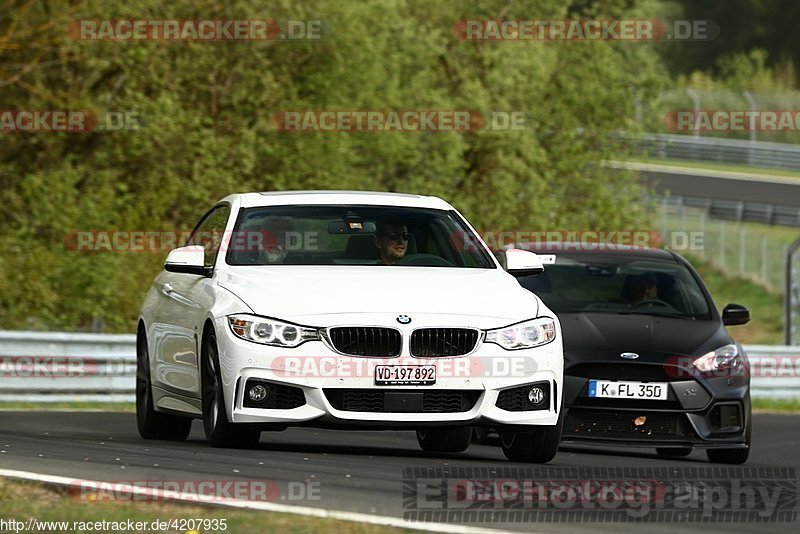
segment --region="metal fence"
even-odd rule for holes
[[[672,197],[658,197],[654,199],[658,207],[657,227],[666,245],[679,251],[698,255],[708,260],[727,273],[740,274],[753,280],[778,293],[782,293],[785,285],[784,260],[789,246],[797,237],[797,230],[788,225],[784,227],[759,223],[758,219],[781,216],[775,212],[764,213],[742,202],[717,201],[676,196]],[[698,236],[686,249],[673,243],[678,236]]]
[[[690,135],[644,133],[636,135],[622,134],[628,144],[637,151],[650,157],[713,162],[727,164],[747,165],[756,167],[792,170],[800,170],[800,145],[785,143],[694,136]]]
[[[0,332],[0,402],[134,402],[136,362],[135,335],[81,334],[26,332]],[[800,399],[800,347],[754,345],[745,347],[750,357],[752,373],[752,392],[753,398]]]

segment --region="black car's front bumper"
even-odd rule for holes
[[[751,423],[751,413],[748,382],[744,380],[719,377],[703,381],[692,378],[668,381],[668,399],[664,401],[593,398],[588,397],[589,377],[567,375],[564,382],[566,410],[562,438],[563,443],[591,443],[613,446],[638,447],[748,448],[748,429]],[[596,376],[601,379],[611,379],[607,376]],[[619,377],[624,380],[630,377]]]

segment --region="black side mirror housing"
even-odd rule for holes
[[[724,325],[729,326],[747,324],[750,320],[750,313],[748,308],[742,305],[730,303],[723,308],[722,315],[722,320]]]

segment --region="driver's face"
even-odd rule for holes
[[[379,249],[381,261],[385,264],[389,265],[393,264],[400,259],[406,254],[408,244],[407,240],[403,238],[403,234],[407,233],[407,226],[400,224],[387,225],[381,234],[376,237],[376,245]]]

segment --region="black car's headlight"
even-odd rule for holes
[[[711,372],[729,370],[737,371],[742,368],[743,363],[742,358],[737,345],[733,344],[729,344],[719,348],[700,357],[694,360],[693,364],[695,368],[702,372]]]
[[[503,327],[486,331],[485,341],[491,343],[497,344],[507,350],[515,350],[531,348],[543,345],[552,341],[556,336],[556,327],[554,318],[542,317]]]
[[[293,324],[273,319],[247,315],[232,315],[227,318],[232,332],[238,337],[253,342],[272,346],[285,347],[295,347],[307,341],[319,339],[318,329]]]

